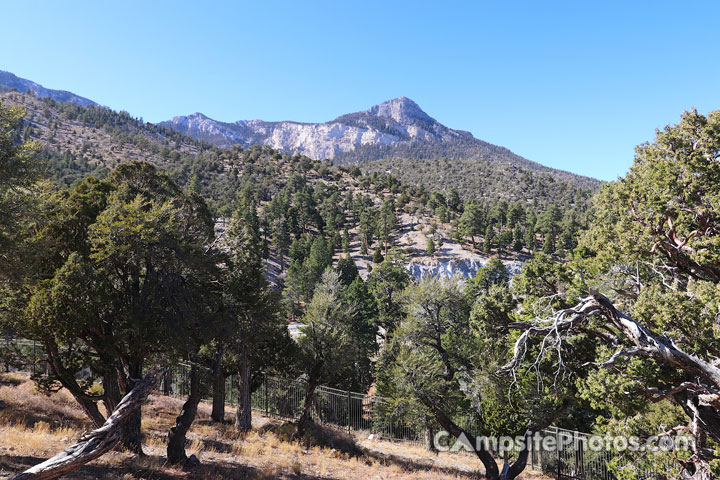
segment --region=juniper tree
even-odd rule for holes
[[[517,325],[519,332],[512,359],[502,371],[516,371],[543,354],[553,356],[561,372],[575,372],[571,363],[577,357],[576,340],[589,337],[596,345],[593,358],[586,359],[579,395],[610,414],[634,418],[637,426],[652,426],[647,435],[673,435],[682,430],[694,436],[694,449],[679,463],[684,472],[673,472],[673,477],[708,479],[717,474],[716,460],[720,438],[720,379],[717,325],[720,273],[720,110],[705,116],[694,110],[683,114],[680,123],[657,131],[654,141],[638,146],[632,167],[626,176],[603,187],[595,200],[594,218],[587,233],[582,236],[578,250],[582,260],[568,273],[578,286],[574,292],[550,292],[536,318]],[[679,410],[685,417],[677,423],[651,422],[657,410],[652,404],[670,402],[664,411]],[[621,474],[634,475],[643,465],[629,459]],[[553,344],[552,353],[541,346]]]
[[[368,287],[376,302],[378,310],[377,326],[381,328],[386,337],[390,336],[403,314],[403,309],[400,294],[410,282],[410,277],[404,263],[391,251],[389,257],[373,270],[369,278]]]
[[[302,438],[308,425],[312,420],[311,413],[315,400],[315,390],[321,383],[334,384],[345,381],[350,378],[354,362],[358,354],[358,346],[353,334],[352,318],[354,314],[352,307],[343,302],[343,288],[338,274],[329,268],[324,272],[302,319],[301,335],[298,339],[298,343],[301,366],[306,378],[306,387],[302,413],[297,423],[296,438]]]
[[[513,314],[516,302],[508,287],[507,274],[498,276],[481,270],[481,277],[467,293],[463,291],[457,278],[449,280],[430,278],[408,287],[402,294],[407,313],[395,331],[391,346],[394,350],[392,361],[383,365],[388,371],[380,373],[382,381],[379,387],[384,393],[393,395],[393,402],[404,408],[415,409],[421,406],[419,414],[431,416],[436,423],[455,437],[469,440],[467,445],[483,463],[486,477],[495,480],[516,478],[526,466],[529,444],[519,450],[517,459],[501,475],[493,454],[481,443],[475,443],[475,435],[496,436],[505,435],[514,437],[546,427],[568,406],[562,402],[567,392],[547,392],[532,394],[538,375],[547,375],[547,362],[541,362],[537,371],[525,371],[519,376],[520,392],[510,388],[511,380],[493,375],[509,357],[512,334]]]
[[[22,276],[22,272],[26,270],[19,260],[22,256],[23,237],[27,234],[26,222],[35,216],[31,214],[33,205],[36,204],[35,183],[40,177],[40,165],[34,155],[37,145],[30,142],[18,144],[14,138],[26,112],[18,106],[5,107],[0,102],[0,213],[0,279],[6,281],[12,277]]]
[[[228,325],[224,343],[237,375],[237,406],[235,420],[236,429],[243,432],[251,430],[251,398],[253,365],[268,367],[273,363],[269,361],[276,356],[272,352],[287,353],[288,333],[279,294],[271,289],[264,272],[260,246],[261,242],[257,219],[257,206],[251,198],[242,196],[227,233],[226,245],[228,250],[227,264],[222,277],[223,285],[223,297],[222,312]]]
[[[69,194],[55,193],[48,203],[47,220],[36,238],[44,256],[39,270],[46,278],[32,286],[31,297],[26,310],[26,333],[42,341],[47,350],[51,374],[47,380],[56,382],[68,389],[95,424],[102,424],[104,419],[96,404],[101,399],[110,413],[141,376],[144,363],[151,355],[177,353],[185,342],[184,335],[206,322],[212,307],[209,283],[216,269],[213,258],[204,254],[213,237],[213,222],[200,197],[185,194],[164,175],[147,163],[126,163],[116,168],[106,180],[87,179]],[[103,378],[103,392],[101,396],[89,393],[89,384],[76,380],[75,373],[87,365]],[[139,411],[125,427],[124,442],[127,448],[141,451],[140,416]]]

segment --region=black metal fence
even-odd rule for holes
[[[425,445],[425,426],[422,418],[414,416],[409,412],[397,412],[388,400],[377,396],[321,386],[317,388],[312,416],[316,422],[354,432],[361,432],[379,439],[408,442]],[[600,480],[612,480],[616,478],[609,466],[619,455],[610,449],[592,448],[591,434],[551,427],[536,434],[530,443],[529,468],[551,475],[559,479]],[[266,376],[259,387],[252,393],[252,408],[264,416],[292,420],[298,419],[302,412],[306,391],[306,383],[301,379],[291,380]],[[678,466],[669,464],[660,472],[639,466],[634,469],[634,478],[641,480],[665,480],[676,477],[667,474],[671,471],[678,471]],[[229,378],[226,390],[228,403],[234,404],[234,378]],[[459,422],[470,432],[477,431],[472,416]],[[500,454],[498,445],[488,445],[495,454]],[[508,456],[514,459],[516,452],[510,449]],[[652,454],[644,453],[645,460],[653,460],[647,456]]]
[[[608,464],[612,457],[612,452],[605,450],[592,452],[589,448],[589,434],[552,427],[539,433],[533,443],[533,447],[530,454],[529,463],[532,469],[549,473],[554,473],[558,478],[567,479],[610,479],[614,478],[608,468]],[[548,438],[552,441],[553,448],[544,448]]]
[[[315,422],[345,429],[349,432],[364,432],[379,438],[417,443],[424,441],[424,432],[388,410],[388,402],[380,397],[323,386],[319,386],[315,391],[311,414]],[[291,420],[297,420],[302,412],[306,394],[306,383],[301,379],[289,380],[267,376],[252,396],[253,408],[266,416]]]
[[[414,412],[402,411],[385,398],[367,394],[321,386],[316,389],[312,417],[317,423],[373,436],[378,439],[425,444],[426,426],[423,417]],[[538,433],[531,443],[528,467],[560,479],[601,480],[616,480],[609,467],[619,456],[611,449],[591,448],[591,434],[551,427]],[[295,421],[302,413],[306,392],[306,385],[303,379],[292,379],[264,376],[251,395],[252,409],[265,416]],[[34,340],[5,340],[0,347],[0,361],[5,369],[43,374],[47,372],[42,345]],[[159,389],[164,393],[175,396],[186,396],[189,392],[190,364],[180,363],[170,368]],[[678,477],[678,465],[668,463],[661,473],[656,471],[658,462],[645,453],[639,465],[649,465],[645,469],[640,466],[634,469],[633,478],[640,480],[665,480]],[[225,403],[234,406],[237,400],[236,378],[230,375],[226,380]],[[460,422],[467,431],[474,432],[472,416]],[[208,383],[209,369],[200,366]],[[489,448],[498,454],[497,445]],[[515,452],[509,451],[509,457],[513,458]],[[624,461],[633,463],[631,456]]]
[[[5,372],[14,371],[20,371],[29,372],[33,374],[39,373],[43,373],[47,374],[48,368],[44,347],[42,343],[33,340],[17,339],[6,337],[0,342],[0,364]]]
[[[552,474],[560,479],[599,480],[613,480],[617,478],[611,467],[612,464],[626,472],[621,478],[630,478],[638,480],[664,480],[684,478],[682,466],[677,462],[673,451],[651,452],[647,451],[635,452],[626,451],[621,453],[607,447],[607,440],[613,437],[602,437],[555,427],[539,432],[530,454],[529,465],[532,469]],[[550,449],[545,447],[547,437],[552,440]],[[598,449],[598,443],[605,446]]]

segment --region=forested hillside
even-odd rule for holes
[[[19,105],[27,112],[16,132],[17,140],[37,140],[41,142],[40,154],[48,165],[49,175],[60,185],[69,187],[89,175],[102,178],[123,161],[147,160],[168,173],[174,182],[205,197],[216,219],[228,218],[236,206],[239,193],[247,188],[262,212],[265,250],[272,259],[267,268],[281,276],[290,260],[287,240],[276,238],[287,232],[292,240],[330,228],[339,233],[346,231],[345,245],[365,273],[379,242],[399,244],[409,259],[423,263],[450,260],[459,253],[477,251],[478,266],[492,254],[518,256],[540,247],[551,253],[573,247],[575,235],[586,221],[588,191],[572,198],[573,189],[557,190],[538,186],[536,199],[519,199],[510,202],[502,195],[468,196],[467,203],[457,188],[430,190],[421,183],[399,181],[395,176],[381,172],[364,175],[357,166],[338,167],[327,161],[315,161],[303,156],[286,154],[261,146],[224,149],[198,141],[166,128],[146,123],[127,114],[96,106],[83,107],[10,91],[0,96],[5,103]],[[382,226],[382,205],[394,216],[389,226]],[[326,233],[332,238],[334,251],[340,246],[334,233]],[[444,245],[447,251],[443,258],[436,258]],[[270,224],[279,218],[285,219],[282,226]]]
[[[554,204],[569,208],[587,206],[591,197],[601,185],[599,181],[566,173],[530,169],[522,163],[515,163],[487,152],[487,156],[453,154],[447,146],[420,145],[416,146],[395,147],[391,150],[380,147],[370,147],[379,151],[380,160],[370,161],[360,164],[364,172],[390,173],[406,184],[420,184],[431,190],[442,190],[448,185],[452,185],[459,193],[462,198],[488,201],[503,200],[541,208]]]
[[[582,206],[600,185],[598,180],[544,166],[515,154],[506,148],[477,139],[468,132],[448,128],[427,114],[413,101],[404,96],[374,106],[367,110],[344,115],[326,123],[268,122],[260,120],[242,120],[232,123],[217,121],[199,113],[176,117],[161,124],[193,137],[226,147],[234,145],[267,145],[286,153],[300,153],[317,160],[329,160],[338,165],[348,164],[361,165],[364,171],[389,172],[411,185],[422,185],[431,190],[444,191],[456,188],[464,199],[506,200],[544,208],[554,203],[566,206]]]
[[[99,435],[118,430],[115,442],[140,455],[144,447],[142,401],[162,372],[146,367],[188,365],[188,397],[163,442],[168,464],[197,468],[185,449],[202,398],[212,390],[214,429],[225,422],[225,384],[231,374],[236,386],[234,429],[239,443],[252,427],[252,398],[268,372],[282,377],[281,383],[302,382],[302,396],[288,426],[291,441],[310,442],[316,433],[317,390],[322,386],[383,396],[380,409],[417,437],[422,432],[432,449],[438,429],[455,438],[478,436],[525,438],[552,425],[651,442],[669,437],[673,447],[646,455],[609,444],[598,452],[611,458],[602,467],[628,479],[659,471],[673,478],[711,479],[718,469],[720,375],[717,320],[720,274],[718,244],[720,113],[686,112],[678,125],[668,126],[640,148],[628,176],[604,186],[594,199],[592,212],[576,198],[560,205],[498,199],[464,200],[456,189],[432,191],[420,185],[406,185],[389,173],[363,175],[358,166],[345,167],[260,147],[221,149],[101,107],[85,107],[8,92],[0,112],[0,327],[6,339],[25,338],[42,343],[45,371],[34,376],[36,388],[47,394],[61,389],[75,401]],[[501,470],[494,451],[480,442],[471,446],[489,480],[518,478],[526,467],[530,444],[519,442]],[[418,262],[454,262],[466,255],[483,260],[463,279],[456,275],[411,275]],[[27,357],[4,355],[5,369],[24,364]],[[522,260],[522,268],[511,272],[509,262]],[[572,468],[567,460],[554,468]]]

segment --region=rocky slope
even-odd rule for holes
[[[159,165],[172,162],[170,156],[173,151],[186,155],[195,155],[201,148],[200,142],[183,136],[172,130],[168,130],[145,124],[125,113],[116,113],[95,104],[78,107],[70,100],[63,102],[58,101],[54,102],[48,96],[44,97],[17,92],[0,90],[0,102],[5,105],[18,105],[24,109],[26,113],[22,127],[23,135],[32,140],[38,140],[49,155],[60,156],[67,154],[76,159],[83,158],[88,164],[111,168],[124,161],[135,160],[146,160]]]
[[[29,91],[39,98],[44,98],[48,97],[60,102],[72,102],[82,106],[97,105],[97,103],[93,101],[70,92],[62,90],[55,90],[46,88],[39,84],[26,79],[21,78],[9,72],[0,70],[0,92],[4,92],[14,90],[25,93]]]
[[[326,123],[270,122],[259,120],[243,120],[232,123],[219,122],[199,113],[174,118],[159,125],[142,124],[132,128],[136,149],[129,156],[137,156],[146,146],[137,134],[152,137],[161,130],[185,137],[185,144],[200,141],[223,147],[238,145],[245,147],[255,145],[268,146],[287,154],[302,154],[314,159],[330,159],[336,164],[359,164],[366,173],[391,173],[408,185],[422,185],[429,189],[446,192],[454,187],[464,199],[518,201],[543,208],[552,203],[567,207],[585,206],[589,197],[601,184],[597,180],[546,167],[519,156],[507,149],[475,138],[468,132],[448,128],[427,114],[413,101],[404,96],[374,106],[367,110],[344,115]],[[82,106],[97,107],[95,102],[70,92],[51,89],[0,70],[0,93],[15,90],[22,92],[30,91],[36,98],[67,102]],[[103,152],[102,157],[127,158],[124,139],[110,152]],[[167,154],[168,139],[173,140],[172,136],[162,132],[161,149],[153,148],[152,155]],[[93,148],[93,141],[82,142],[84,157],[86,148]],[[105,125],[106,132],[117,131],[114,125]],[[77,142],[55,142],[73,147]],[[63,136],[63,125],[59,124],[59,136]],[[64,146],[56,149],[62,153]]]
[[[253,147],[245,151],[218,149],[164,128],[143,123],[124,113],[119,113],[97,106],[79,107],[71,103],[60,103],[28,94],[10,91],[0,94],[0,103],[24,107],[27,113],[18,136],[39,141],[50,172],[60,184],[68,185],[87,175],[101,176],[123,161],[146,160],[169,172],[178,183],[187,187],[193,174],[199,177],[199,190],[208,200],[222,204],[224,198],[234,198],[241,187],[250,182],[266,191],[269,198],[285,185],[297,167],[295,161],[266,147]],[[406,213],[400,215],[397,235],[393,243],[407,255],[409,272],[418,279],[430,275],[471,277],[490,258],[454,241],[450,225],[441,223],[427,208],[419,208],[413,216]],[[344,196],[348,194],[369,196],[379,210],[384,199],[394,195],[397,202],[401,194],[377,189],[370,183],[366,184],[336,166],[322,175],[317,172],[318,161],[304,176],[310,183],[335,188]],[[371,254],[361,254],[358,226],[351,226],[351,253],[362,275],[367,277],[371,263]],[[435,255],[427,255],[427,233],[434,223],[438,229],[435,240],[445,239]],[[279,258],[273,255],[267,265],[268,276],[273,281],[281,275]],[[510,274],[519,268],[518,258],[505,259]],[[218,222],[218,234],[223,232],[225,224]]]
[[[440,142],[451,141],[458,138],[473,138],[469,133],[452,130],[444,126],[429,116],[413,101],[403,96],[372,107],[367,111],[344,115],[332,121],[318,124],[287,121],[277,122],[268,122],[260,120],[242,120],[232,123],[216,121],[200,113],[184,116],[178,116],[161,124],[191,136],[225,147],[235,144],[247,145],[262,144],[287,152],[300,153],[314,159],[332,159],[344,153],[352,152],[362,145],[389,145],[407,141]]]
[[[160,124],[192,137],[224,147],[235,145],[267,145],[286,153],[300,153],[316,160],[330,159],[336,164],[363,164],[363,168],[373,171],[392,170],[394,175],[402,177],[402,173],[391,168],[399,161],[413,160],[431,168],[441,159],[461,164],[462,175],[472,178],[462,193],[465,198],[481,197],[476,193],[491,190],[493,195],[507,195],[508,199],[523,200],[534,195],[525,195],[512,185],[505,185],[502,178],[512,171],[533,179],[542,176],[553,182],[559,182],[589,192],[593,191],[601,184],[597,180],[544,166],[517,155],[505,148],[476,139],[468,132],[448,128],[427,114],[411,99],[400,97],[374,106],[367,110],[344,115],[326,123],[302,123],[290,121],[270,122],[259,120],[242,120],[232,123],[216,121],[200,113],[176,117]],[[458,185],[442,180],[440,185],[431,185],[438,190],[445,190]],[[437,180],[443,172],[429,175],[427,181]],[[421,179],[406,178],[414,183],[428,184]],[[523,184],[534,184],[539,182],[530,179]],[[558,191],[567,190],[562,184]],[[494,188],[498,182],[502,184],[500,188]]]

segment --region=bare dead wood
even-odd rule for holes
[[[633,345],[619,348],[607,361],[594,364],[605,368],[617,365],[619,357],[629,357],[637,355],[654,360],[665,367],[671,367],[684,374],[682,381],[665,391],[650,388],[630,393],[643,396],[654,402],[670,398],[683,409],[691,420],[692,434],[695,440],[693,456],[685,462],[693,466],[695,473],[691,478],[704,480],[710,478],[709,461],[715,457],[707,454],[704,445],[705,437],[710,436],[715,441],[720,441],[720,369],[717,365],[702,358],[696,354],[686,352],[666,335],[657,334],[617,309],[608,298],[596,292],[590,292],[589,296],[581,300],[575,307],[558,312],[550,318],[512,324],[509,327],[523,331],[514,346],[512,360],[498,371],[514,374],[527,355],[529,339],[535,337],[541,338],[540,352],[536,354],[536,365],[550,346],[558,348],[558,365],[562,365],[560,347],[566,338],[581,331],[590,334],[598,331],[599,326],[590,324],[589,319],[594,316],[601,316],[618,332],[618,336]],[[686,399],[681,399],[680,392],[686,393]]]
[[[39,464],[12,478],[12,480],[47,480],[56,479],[101,456],[115,447],[122,439],[122,426],[131,417],[133,413],[139,409],[165,372],[154,367],[122,400],[112,414],[101,427],[82,436],[78,442],[51,458]]]
[[[527,343],[531,337],[542,337],[542,354],[546,345],[560,345],[563,335],[570,335],[577,332],[579,327],[592,317],[600,315],[610,321],[623,337],[633,343],[634,347],[620,351],[616,357],[622,355],[640,355],[654,359],[661,364],[678,368],[691,375],[702,379],[712,393],[720,393],[720,369],[696,355],[685,352],[668,337],[655,334],[645,327],[625,314],[617,310],[608,298],[594,291],[590,296],[580,301],[577,306],[560,311],[551,318],[549,322],[541,320],[536,323],[518,322],[509,326],[523,331],[515,344],[511,361],[499,370],[503,372],[513,371],[523,360],[528,350]]]

